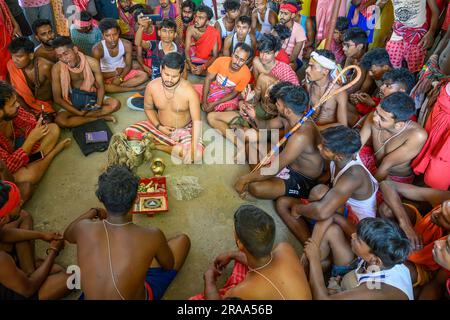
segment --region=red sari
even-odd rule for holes
[[[6,80],[7,70],[7,63],[11,58],[10,54],[8,50],[8,46],[12,40],[11,35],[13,34],[14,28],[10,14],[7,6],[4,0],[0,0],[0,57],[2,57],[0,60],[0,80]]]

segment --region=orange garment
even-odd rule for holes
[[[42,105],[44,108],[44,112],[52,113],[56,111],[52,107],[51,101],[43,101],[35,98],[33,93],[29,87],[26,80],[25,76],[22,70],[16,67],[12,60],[8,60],[7,67],[10,77],[11,83],[18,94],[22,97],[29,107],[38,112],[42,112]]]
[[[217,84],[226,87],[234,87],[235,91],[241,92],[245,89],[249,82],[251,77],[251,73],[247,65],[243,65],[238,71],[232,72],[229,67],[232,60],[232,57],[218,57],[214,62],[208,69],[208,72],[217,75],[215,80]]]
[[[447,86],[450,90],[450,84],[443,86],[424,127],[428,134],[428,138],[420,153],[412,162],[411,166],[416,174],[424,174],[424,182],[429,186],[436,189],[447,190],[450,185],[450,96],[447,90]]]
[[[70,72],[77,73],[83,72],[83,81],[80,87],[80,90],[88,92],[94,92],[95,90],[94,83],[95,85],[95,78],[90,66],[84,54],[80,52],[78,52],[80,59],[80,64],[78,68],[71,68],[66,64],[62,62],[57,62],[60,66],[60,71],[62,98],[71,104],[71,101],[69,95],[71,87],[71,83]]]
[[[408,260],[418,265],[423,266],[426,270],[430,271],[434,271],[439,269],[440,267],[434,260],[432,253],[435,241],[444,239],[447,237],[447,233],[440,227],[431,220],[432,213],[441,206],[437,206],[430,211],[427,215],[420,219],[420,215],[416,214],[417,218],[414,228],[417,234],[422,235],[423,245],[423,249],[413,252],[409,255]],[[417,208],[412,208],[415,209],[417,212]]]
[[[211,57],[214,46],[217,41],[218,47],[218,53],[221,49],[221,36],[218,30],[212,26],[208,26],[202,36],[193,44],[194,52],[194,56],[197,58],[207,60]]]

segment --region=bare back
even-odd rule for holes
[[[227,292],[226,297],[240,297],[246,300],[254,299],[255,300],[282,300],[283,298],[287,300],[311,300],[312,296],[309,284],[303,267],[295,251],[289,243],[281,243],[276,246],[272,252],[272,261],[264,268],[258,270],[258,273],[249,271],[244,281],[239,284],[231,290]]]
[[[159,230],[144,228],[133,224],[122,226],[112,226],[105,224],[108,231],[111,251],[111,261],[115,277],[116,284],[120,292],[125,299],[145,299],[144,280],[149,267],[163,241]],[[109,262],[107,239],[102,221],[90,221],[84,220],[78,237],[77,248],[78,263],[82,272],[81,283],[86,299],[121,299],[115,288],[112,279]]]
[[[318,127],[311,121],[306,121],[289,139],[283,152],[292,153],[296,153],[296,159],[290,165],[294,170],[299,172],[312,179],[318,178],[323,173],[324,162],[317,147],[320,142],[320,133]],[[302,144],[302,149],[297,148],[299,144]],[[287,131],[292,128],[286,127]]]

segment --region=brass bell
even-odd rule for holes
[[[156,158],[152,161],[151,168],[151,169],[154,175],[157,176],[162,176],[166,167],[165,164],[161,158]]]

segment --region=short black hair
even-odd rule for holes
[[[238,42],[235,47],[233,52],[234,52],[239,48],[240,48],[246,52],[249,53],[248,59],[250,59],[251,58],[253,54],[253,50],[251,46],[243,42]]]
[[[373,48],[364,54],[360,64],[365,70],[369,70],[373,66],[387,66],[392,67],[392,66],[389,55],[385,48]]]
[[[0,109],[3,109],[8,101],[11,99],[14,94],[14,90],[11,85],[7,82],[5,81],[0,81]]]
[[[196,8],[196,7],[195,3],[190,0],[185,0],[181,5],[181,10],[186,7],[188,7],[194,12]]]
[[[280,50],[282,46],[282,44],[280,38],[275,36],[271,34],[264,34],[258,42],[257,47],[258,51],[263,52],[276,52]]]
[[[396,69],[392,69],[384,74],[382,78],[382,81],[389,81],[393,84],[398,84],[403,86],[407,94],[410,94],[416,83],[416,79],[415,77],[408,69],[404,68],[400,68]]]
[[[64,47],[73,48],[74,46],[74,45],[70,37],[62,36],[58,36],[51,42],[52,48],[55,49],[60,47]]]
[[[249,24],[247,25],[251,26],[251,18],[248,16],[242,15],[244,16],[240,16],[236,21],[237,22],[235,23],[240,22],[244,24]]]
[[[336,26],[335,29],[336,29],[340,32],[346,31],[349,27],[349,22],[347,18],[348,17],[338,17],[336,22]]]
[[[301,115],[305,112],[308,107],[309,102],[309,98],[307,92],[303,88],[299,86],[292,85],[290,86],[285,86],[279,90],[277,94],[275,95],[276,99],[282,100],[284,102],[285,106],[292,110],[296,115]]]
[[[182,73],[184,69],[185,63],[185,56],[177,52],[172,52],[167,54],[163,57],[163,58],[161,62],[161,68],[168,67],[172,69],[176,69],[180,70],[180,73]]]
[[[14,38],[10,43],[8,47],[8,49],[12,55],[21,51],[22,51],[27,54],[33,53],[34,51],[35,46],[33,42],[28,38],[24,37],[17,37],[19,38]]]
[[[32,24],[32,29],[34,34],[37,35],[37,29],[43,26],[48,25],[53,28],[50,20],[46,19],[36,19]]]
[[[116,29],[120,34],[120,28],[116,20],[112,18],[103,18],[99,23],[99,28],[102,33],[103,33],[110,29]]]
[[[131,169],[124,165],[112,165],[103,173],[102,173],[98,179],[98,186],[96,191],[96,195],[98,198],[104,205],[108,212],[114,215],[125,215],[130,210],[134,203],[136,198],[139,182],[140,179],[131,171]]]
[[[271,103],[276,103],[277,96],[279,91],[283,88],[285,87],[292,86],[292,83],[287,81],[281,81],[283,82],[279,82],[274,85],[273,85],[268,94],[269,99]]]
[[[363,29],[358,27],[354,27],[347,30],[344,34],[343,40],[346,41],[352,41],[357,45],[362,44],[366,46],[367,46],[368,42],[368,36],[366,32]]]
[[[360,150],[361,146],[361,140],[360,135],[358,131],[347,127],[342,125],[337,126],[328,128],[321,132],[322,139],[322,143],[324,147],[336,154],[342,155],[347,158],[351,157]]]
[[[395,92],[382,100],[380,104],[381,108],[385,111],[392,114],[395,122],[401,122],[409,120],[415,113],[415,103],[413,99],[407,94],[402,92]]]
[[[81,11],[80,14],[80,20],[83,21],[90,21],[92,19],[92,15],[87,11]]]
[[[283,41],[286,39],[290,38],[291,34],[291,29],[286,26],[286,25],[279,23],[273,27],[273,29],[277,34],[281,41]]]
[[[234,0],[225,0],[224,4],[223,2],[223,7],[225,11],[225,12],[239,10],[240,8],[240,1]]]
[[[336,59],[334,53],[332,51],[325,49],[317,49],[319,50],[315,50],[315,52],[322,56],[323,56],[335,62]]]
[[[275,237],[275,223],[272,217],[262,210],[252,205],[243,205],[234,213],[234,220],[235,230],[237,237],[242,243],[249,253],[256,258],[261,258],[270,254],[273,248]]]
[[[197,7],[196,12],[202,12],[207,14],[207,19],[210,20],[211,20],[214,15],[212,9],[209,7],[202,4],[203,5],[198,6],[198,9]]]
[[[358,223],[357,228],[357,236],[368,245],[372,253],[376,255],[383,262],[383,266],[388,269],[394,267],[395,265],[404,263],[411,251],[411,244],[403,230],[395,223],[388,219],[376,218],[365,218]]]
[[[174,20],[172,19],[166,18],[162,20],[160,27],[160,29],[164,28],[168,29],[172,29],[172,30],[176,31],[177,27],[177,26]]]
[[[0,181],[0,208],[4,208],[2,207],[8,202],[9,198],[9,193],[11,189],[11,186],[8,184],[2,181]]]

